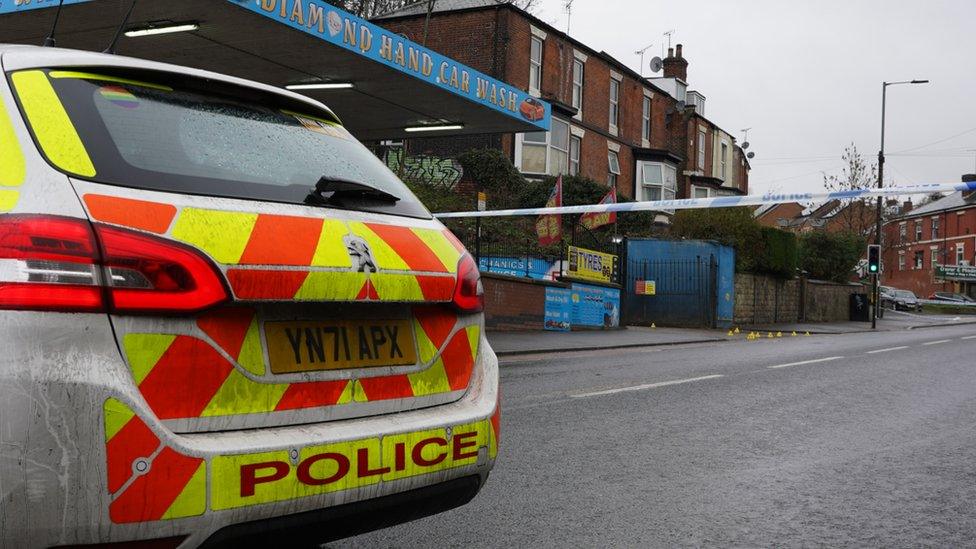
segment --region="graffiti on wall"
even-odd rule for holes
[[[463,167],[454,159],[425,154],[411,156],[407,156],[402,148],[391,148],[386,155],[387,166],[394,172],[403,178],[416,180],[443,187],[451,190],[460,180],[463,174]]]

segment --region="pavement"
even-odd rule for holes
[[[616,547],[973,546],[976,535],[976,384],[976,324],[905,330],[599,350],[502,357],[501,384],[503,399],[500,452],[495,468],[480,494],[466,506],[432,517],[333,543],[328,547]]]
[[[742,327],[739,333],[730,337],[727,330],[692,329],[661,327],[654,328],[632,326],[617,330],[605,330],[566,332],[542,331],[520,332],[488,332],[488,338],[493,348],[499,356],[506,356],[526,354],[543,354],[562,351],[576,351],[703,343],[743,339],[752,331],[760,332],[764,338],[771,332],[789,335],[795,332],[799,334],[839,334],[871,332],[870,322],[844,322],[828,323],[784,323]],[[878,321],[878,331],[897,331],[959,324],[976,323],[976,317],[886,311],[884,318]]]

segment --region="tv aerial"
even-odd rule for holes
[[[644,64],[644,55],[646,51],[654,45],[649,43],[647,46],[634,52],[635,54],[640,56],[640,70],[642,71]]]

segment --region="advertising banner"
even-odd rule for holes
[[[571,320],[572,324],[576,326],[612,328],[619,326],[620,308],[620,289],[574,283],[571,288],[571,299],[572,303]]]
[[[939,278],[964,281],[976,281],[976,266],[958,265],[936,265],[935,270],[935,276]]]
[[[618,260],[616,255],[586,249],[574,246],[568,246],[568,259],[569,267],[566,276],[599,282],[610,283],[616,281],[617,264]]]
[[[570,331],[572,319],[572,294],[571,290],[567,288],[547,287],[545,295],[544,324],[544,329],[552,331]]]

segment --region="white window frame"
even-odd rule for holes
[[[692,192],[690,198],[709,198],[711,194],[711,189],[708,187],[692,186]],[[704,191],[704,196],[697,196],[700,191]]]
[[[965,260],[965,247],[963,243],[956,243],[956,258],[955,265],[961,265]]]
[[[579,136],[571,133],[569,140],[570,145],[569,156],[569,174],[574,176],[580,174],[580,160],[582,144],[582,138]]]
[[[931,240],[937,240],[939,237],[939,232],[940,228],[939,221],[939,217],[931,217]]]
[[[619,115],[620,115],[619,102],[620,89],[621,85],[621,80],[610,78],[609,99],[609,130],[612,135],[618,135]]]
[[[898,270],[900,271],[904,271],[905,269],[906,264],[905,257],[905,252],[903,251],[899,251],[898,254]]]
[[[940,255],[938,246],[930,246],[930,264],[933,271],[938,263],[939,259],[939,255]]]
[[[677,187],[677,168],[670,164],[662,162],[648,161],[640,161],[638,164],[638,179],[637,184],[639,200],[653,200],[654,198],[649,195],[648,190],[657,189],[660,199],[667,200],[675,199]],[[653,182],[647,182],[646,172],[648,167],[660,167],[661,179],[661,183]]]
[[[923,232],[923,220],[919,219],[915,223],[915,241],[921,241]]]
[[[922,270],[924,263],[924,249],[920,250],[915,250],[913,260],[914,270]]]
[[[529,91],[530,95],[541,96],[542,72],[542,66],[544,54],[544,39],[538,36],[533,35],[530,39],[530,44]],[[538,59],[534,59],[532,53],[532,46],[538,43]],[[535,82],[532,81],[535,77]]]
[[[727,156],[729,147],[727,142],[723,140],[720,146],[720,175],[724,182],[727,177]]]
[[[903,222],[899,224],[899,242],[905,242],[907,238],[907,222]]]
[[[616,187],[618,177],[621,175],[619,159],[619,155],[617,151],[611,150],[608,149],[608,186],[612,188]]]
[[[705,154],[706,132],[703,130],[699,130],[698,135],[697,166],[698,170],[703,171],[705,168]]]
[[[651,124],[650,122],[651,118],[651,98],[645,95],[642,98],[642,122],[641,127],[642,135],[642,140],[645,144],[649,142],[650,138]]]
[[[585,79],[585,65],[583,60],[578,58],[574,57],[573,62],[572,87],[572,97],[571,95],[572,106],[578,110],[574,118],[581,119],[582,115],[583,92]],[[577,73],[577,68],[579,69]]]
[[[523,166],[523,160],[522,153],[525,146],[524,141],[524,133],[517,134],[516,143],[516,165],[520,172],[530,175],[556,175],[568,173],[569,167],[569,150],[571,139],[571,126],[566,121],[553,117],[551,124],[562,124],[566,125],[567,142],[565,150],[553,143],[553,131],[545,132],[530,132],[533,133],[545,133],[546,138],[544,144],[546,150],[545,155],[545,159],[546,169],[544,173],[526,171]],[[554,169],[553,164],[553,149],[566,154],[567,160],[567,164],[564,168]],[[531,142],[530,146],[542,146],[543,142]]]

